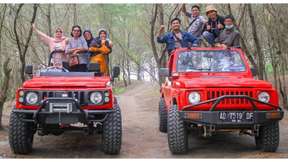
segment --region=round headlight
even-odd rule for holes
[[[261,92],[260,94],[259,92],[258,99],[259,100],[263,102],[268,103],[270,100],[270,95],[266,92]]]
[[[90,94],[90,101],[95,104],[98,104],[102,102],[103,98],[102,94],[99,92],[94,92]]]
[[[200,102],[200,94],[197,92],[191,92],[188,97],[190,103],[192,104],[196,104]]]
[[[33,92],[29,92],[26,94],[26,98],[25,98],[27,103],[31,105],[36,104],[38,101],[38,97],[37,93]]]

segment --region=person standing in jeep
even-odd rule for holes
[[[189,19],[189,26],[187,27],[187,31],[191,33],[193,35],[198,38],[202,35],[203,29],[206,22],[205,18],[202,16],[200,16],[200,6],[196,5],[193,5],[191,9],[192,12],[190,13],[186,11],[186,8],[184,4],[182,7],[182,11]]]
[[[83,36],[87,43],[87,46],[90,47],[91,46],[91,42],[92,42],[94,38],[93,39],[93,35],[91,31],[92,30],[86,29],[85,31],[84,29]]]
[[[108,67],[109,61],[109,54],[111,53],[112,49],[112,44],[111,40],[109,40],[107,31],[105,29],[101,29],[99,32],[99,36],[93,39],[92,44],[91,42],[91,47],[89,48],[89,52],[91,52],[90,63],[99,63],[100,67],[100,72],[105,75],[109,75],[109,65]]]
[[[217,47],[221,47],[226,48],[231,47],[240,48],[240,34],[238,30],[237,30],[233,24],[234,19],[233,16],[229,15],[227,16],[226,16],[224,21],[225,25],[225,29],[222,31],[221,32],[218,38],[215,39],[215,46]]]
[[[66,46],[66,45],[68,42],[68,37],[67,39],[64,35],[63,37],[63,31],[60,27],[56,28],[54,37],[51,37],[49,36],[37,29],[35,24],[33,22],[32,27],[34,32],[35,31],[42,42],[48,46],[51,53],[52,52],[55,50],[65,50]]]
[[[220,32],[224,29],[224,18],[221,16],[217,14],[217,10],[214,6],[210,5],[206,7],[206,14],[208,18],[208,22],[205,24],[204,28],[203,37],[207,40],[210,45],[213,45],[215,43],[215,39],[219,36]]]
[[[73,71],[80,71],[84,72],[87,71],[87,66],[89,57],[88,48],[86,41],[82,36],[82,31],[80,26],[78,25],[76,25],[72,27],[71,35],[72,37],[69,41],[68,45],[67,45],[65,53],[69,54],[70,56],[70,69]],[[71,64],[71,60],[75,60],[75,59],[79,60],[74,62],[76,63]]]
[[[63,30],[59,27],[56,28],[55,32],[54,37],[51,37],[49,36],[37,29],[35,24],[33,22],[32,27],[34,32],[35,31],[42,42],[49,47],[50,54],[51,53],[54,51],[65,51],[67,43],[68,43],[68,38],[63,35]],[[56,60],[55,57],[59,58],[60,56],[61,58],[61,59],[59,63],[61,62],[61,64],[65,62],[65,63],[68,62],[68,58],[66,54],[64,52],[62,53],[55,53],[53,56],[53,60]]]
[[[179,18],[175,18],[173,19],[172,19],[170,23],[171,23],[172,31],[167,33],[164,35],[163,35],[165,27],[163,26],[165,25],[161,25],[159,32],[157,36],[157,42],[160,43],[166,43],[166,46],[169,56],[173,50],[177,48],[190,47],[197,47],[199,44],[199,40],[194,36],[191,33],[187,32],[181,31],[180,27],[181,23],[181,21]]]

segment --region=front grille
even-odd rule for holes
[[[209,88],[207,91],[207,98],[208,100],[220,97],[220,96],[229,95],[246,95],[250,97],[253,97],[253,91],[252,89],[238,88]],[[220,104],[249,104],[249,101],[247,99],[241,98],[226,98],[221,101]]]
[[[85,92],[83,91],[42,91],[41,94],[42,94],[41,96],[42,100],[48,98],[58,97],[59,98],[64,97],[62,98],[67,97],[77,99],[80,103],[81,105],[85,103]]]

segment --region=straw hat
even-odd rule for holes
[[[207,12],[212,11],[218,12],[217,11],[217,9],[212,5],[208,5],[206,8],[206,15],[207,13]]]

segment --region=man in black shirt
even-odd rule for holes
[[[206,14],[208,18],[209,18],[207,23],[205,25],[203,34],[202,34],[205,39],[207,40],[210,45],[213,45],[215,40],[219,35],[220,33],[224,28],[224,18],[221,16],[217,14],[217,10],[214,6],[210,5],[206,7]]]

